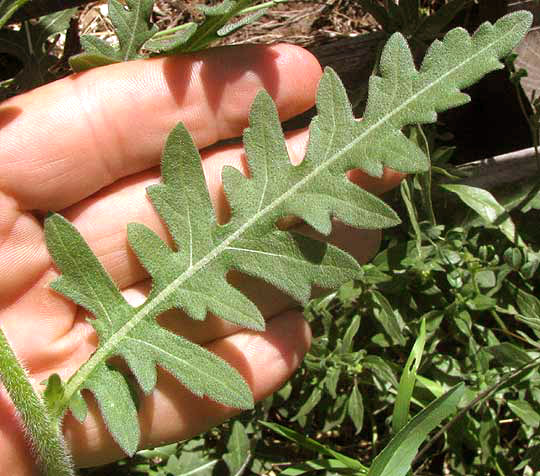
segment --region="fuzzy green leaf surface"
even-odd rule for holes
[[[208,47],[212,43],[224,37],[233,33],[239,29],[256,21],[264,15],[268,10],[265,6],[267,2],[260,6],[252,6],[256,0],[225,0],[220,3],[212,6],[202,4],[195,6],[205,18],[199,23],[192,22],[172,29],[160,32],[144,44],[144,48],[154,53],[167,54],[182,53],[198,51]]]
[[[257,13],[255,16],[249,15],[236,22],[230,23],[233,18],[241,13],[243,9],[253,4],[256,0],[224,0],[220,3],[212,6],[201,4],[197,6],[198,10],[204,15],[204,20],[198,25],[197,29],[185,44],[175,52],[188,52],[197,51],[208,47],[211,43],[253,21],[257,20]],[[169,53],[173,51],[166,51]]]
[[[333,217],[356,228],[385,228],[399,223],[398,217],[387,204],[348,181],[346,171],[359,168],[374,176],[381,176],[385,166],[404,172],[417,172],[427,169],[427,157],[401,131],[405,125],[435,121],[438,112],[463,103],[469,98],[459,91],[501,65],[498,59],[508,53],[528,29],[532,18],[527,12],[506,16],[494,26],[485,23],[472,38],[464,29],[452,30],[443,40],[434,44],[418,72],[406,42],[400,34],[393,35],[383,52],[379,77],[372,77],[365,119],[359,123],[354,117],[344,89],[337,75],[328,68],[320,83],[317,98],[318,116],[312,121],[307,155],[299,166],[291,165],[275,106],[267,93],[261,92],[254,102],[244,140],[250,174],[249,179],[230,166],[223,170],[223,185],[231,207],[231,219],[225,225],[218,224],[210,201],[198,151],[184,125],[178,125],[168,137],[162,157],[162,182],[148,188],[148,195],[168,229],[175,246],[171,248],[146,226],[134,223],[128,227],[129,244],[152,279],[152,288],[144,303],[136,307],[130,306],[75,228],[57,214],[45,219],[47,245],[62,275],[52,284],[55,289],[89,311],[99,339],[99,346],[90,358],[64,386],[60,401],[55,403],[59,419],[68,408],[81,421],[87,412],[81,390],[90,390],[97,400],[110,432],[127,454],[134,454],[138,441],[136,403],[128,397],[133,393],[124,377],[109,362],[114,355],[123,358],[144,393],[149,394],[156,384],[156,366],[166,369],[194,393],[239,408],[251,408],[253,401],[248,387],[236,370],[203,348],[160,327],[155,318],[169,309],[182,309],[191,319],[202,320],[210,313],[241,326],[257,330],[264,329],[263,317],[253,302],[226,281],[228,271],[235,270],[266,281],[303,304],[307,302],[313,285],[330,289],[361,274],[361,268],[351,256],[337,248],[293,232],[282,231],[275,225],[281,218],[293,215],[303,220],[325,236],[331,232]]]
[[[233,425],[232,431],[227,444],[227,453],[223,455],[223,459],[229,470],[229,474],[232,476],[239,476],[244,474],[247,465],[251,457],[250,443],[246,432],[246,428],[237,420]]]
[[[207,47],[212,43],[255,21],[265,14],[267,9],[251,6],[256,0],[225,0],[219,4],[210,6],[202,4],[196,7],[204,17],[201,22],[191,22],[159,32],[156,26],[151,24],[151,16],[154,0],[126,0],[126,6],[117,0],[109,0],[108,6],[110,19],[118,40],[118,45],[112,45],[101,39],[90,35],[85,35],[80,39],[84,52],[70,58],[70,64],[74,71],[82,71],[99,66],[142,58],[149,53],[170,54],[199,51]],[[254,12],[247,14],[243,12],[247,9]]]
[[[109,0],[108,5],[109,17],[114,27],[115,33],[118,39],[118,46],[113,46],[99,38],[89,35],[81,36],[81,44],[85,52],[70,58],[70,64],[74,71],[81,71],[98,66],[137,59],[144,57],[140,51],[144,43],[157,33],[157,27],[150,24],[150,17],[152,12],[153,0],[126,0],[126,5],[116,0]]]

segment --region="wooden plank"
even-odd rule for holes
[[[469,185],[483,188],[492,189],[506,185],[518,183],[535,176],[538,172],[538,165],[535,159],[535,148],[529,148],[501,155],[464,164],[458,167],[459,171],[467,175],[467,178],[461,179],[457,183]]]
[[[537,91],[536,98],[540,92],[540,5],[536,4],[531,0],[524,0],[516,1],[510,0],[508,7],[509,12],[520,10],[527,10],[534,14],[534,19],[533,27],[522,42],[515,50],[519,56],[515,65],[528,71],[528,76],[522,79],[522,86],[527,98],[531,98],[533,91]]]

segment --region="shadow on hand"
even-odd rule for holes
[[[279,86],[278,66],[276,62],[279,55],[275,50],[270,47],[262,45],[243,45],[241,46],[228,46],[215,48],[183,56],[172,56],[166,59],[164,67],[165,77],[170,90],[177,104],[182,105],[188,85],[196,78],[201,82],[210,107],[215,112],[220,108],[223,95],[227,86],[244,76],[251,76],[258,82],[262,81],[265,88],[272,97],[276,96]],[[226,48],[228,54],[223,54]],[[191,67],[187,70],[188,63]],[[249,98],[250,102],[255,98]],[[182,70],[183,65],[186,69]]]
[[[22,111],[19,107],[9,106],[4,106],[0,105],[0,129],[8,124],[22,113]]]

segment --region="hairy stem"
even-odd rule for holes
[[[31,442],[32,448],[44,474],[48,476],[74,476],[75,472],[65,445],[59,423],[54,421],[51,417],[48,409],[40,395],[35,391],[25,370],[17,359],[4,333],[0,328],[0,372],[0,379],[18,412],[23,423],[25,431]]]

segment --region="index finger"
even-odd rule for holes
[[[181,120],[193,136],[197,147],[203,148],[220,140],[240,135],[247,122],[249,107],[256,94],[263,88],[267,89],[276,102],[281,118],[285,120],[306,110],[314,103],[317,84],[321,73],[320,67],[314,57],[303,49],[289,45],[262,46],[248,45],[215,49],[189,55],[131,62],[107,66],[60,80],[5,102],[2,108],[15,109],[20,113],[0,130],[0,191],[16,199],[20,209],[58,210],[69,206],[123,177],[158,165],[162,146],[169,131]]]

